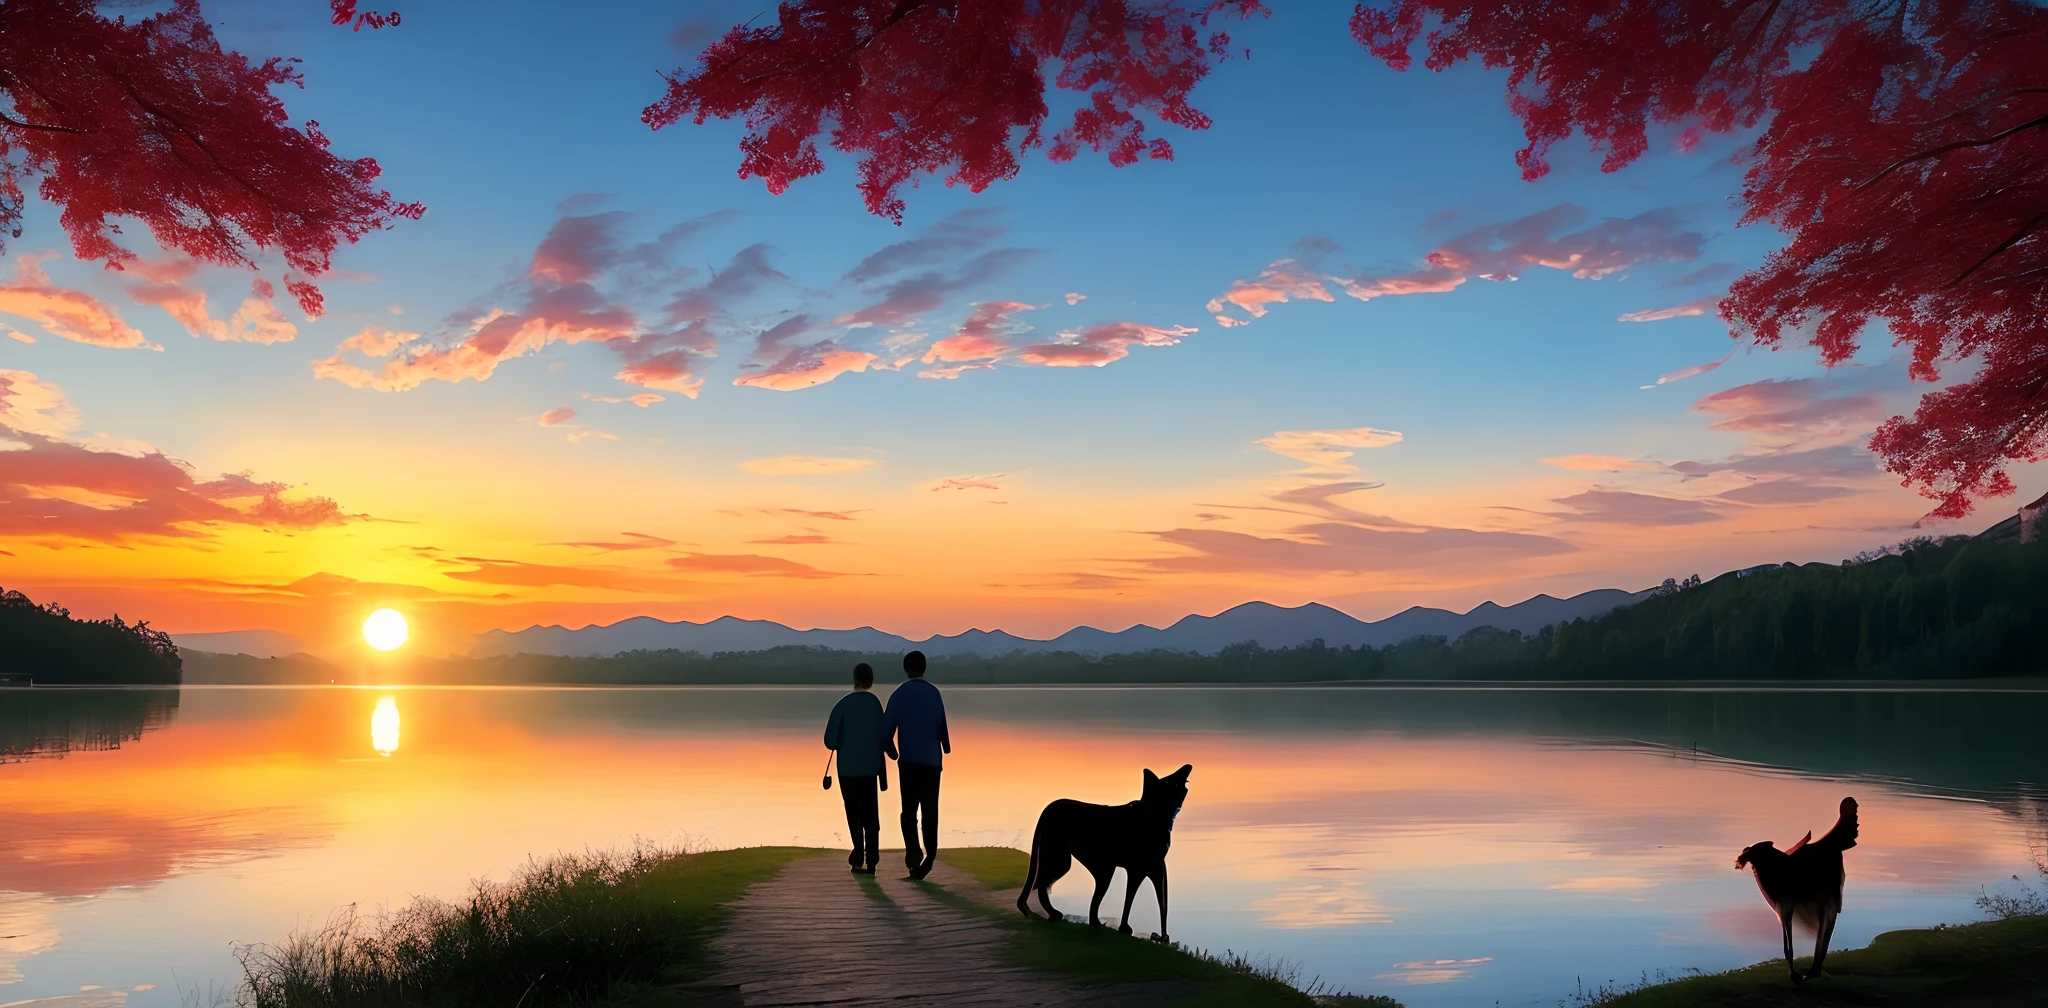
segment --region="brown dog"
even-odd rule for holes
[[[1793,925],[1795,920],[1813,929],[1817,938],[1810,976],[1819,976],[1841,905],[1845,878],[1843,852],[1856,845],[1859,831],[1858,806],[1853,796],[1842,799],[1837,825],[1816,842],[1810,831],[1787,851],[1778,851],[1770,840],[1748,846],[1735,860],[1736,869],[1750,868],[1766,901],[1779,916],[1783,931],[1784,953],[1795,985],[1804,979],[1793,964]]]

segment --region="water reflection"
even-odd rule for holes
[[[380,755],[388,757],[400,747],[400,714],[394,697],[388,695],[379,699],[371,715],[371,745]]]
[[[1336,984],[1393,993],[1410,1005],[1553,1005],[1575,982],[1689,967],[1719,969],[1774,955],[1778,927],[1730,856],[1758,836],[1790,836],[1846,793],[1866,804],[1866,835],[1849,869],[1854,902],[1836,945],[1853,947],[1879,930],[1973,917],[1978,886],[2029,871],[2027,840],[2044,837],[2037,787],[2048,775],[2031,727],[2048,720],[2048,694],[1609,694],[1589,691],[946,689],[956,749],[947,766],[945,844],[1021,844],[1036,812],[1055,796],[1122,803],[1145,766],[1201,766],[1173,845],[1175,935],[1202,945],[1286,956]],[[9,1000],[76,992],[81,984],[185,981],[234,983],[228,941],[272,940],[347,903],[400,905],[416,894],[459,896],[474,876],[500,874],[533,854],[651,839],[731,846],[770,843],[837,844],[844,827],[836,795],[816,788],[816,731],[837,689],[529,690],[407,689],[407,760],[365,759],[362,710],[370,698],[373,749],[395,754],[402,725],[395,694],[344,689],[187,689],[176,723],[125,749],[0,766],[0,891],[0,917],[32,936],[0,951],[25,977]],[[174,1008],[162,990],[133,997],[132,1008]],[[1054,899],[1086,903],[1086,875]],[[1141,900],[1132,925],[1144,931],[1154,920]]]
[[[179,708],[180,694],[177,689],[126,689],[10,688],[0,693],[0,764],[43,758],[62,758],[66,753],[114,750],[172,722]]]

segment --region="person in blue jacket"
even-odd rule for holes
[[[839,700],[830,714],[824,736],[824,746],[835,751],[852,849],[848,860],[854,873],[873,874],[879,861],[879,833],[878,788],[887,789],[885,756],[897,756],[883,707],[872,691],[874,676],[871,666],[862,662],[854,668],[854,690]]]
[[[950,753],[950,743],[943,701],[937,688],[923,678],[927,662],[922,652],[913,650],[902,659],[907,680],[893,691],[887,707],[887,731],[894,735],[900,754],[902,809],[901,820],[910,879],[923,879],[932,870],[938,847],[938,805],[943,754]],[[922,850],[920,843],[920,811],[922,815]]]

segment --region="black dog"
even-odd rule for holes
[[[1033,916],[1027,900],[1035,888],[1048,919],[1059,920],[1063,917],[1050,903],[1049,887],[1068,872],[1076,858],[1092,873],[1095,885],[1089,912],[1090,926],[1100,926],[1099,907],[1119,866],[1127,872],[1127,892],[1120,932],[1127,935],[1133,933],[1127,918],[1141,882],[1151,879],[1159,904],[1160,932],[1155,939],[1165,942],[1168,897],[1165,861],[1174,822],[1186,797],[1191,764],[1163,778],[1146,769],[1141,799],[1123,806],[1106,806],[1065,799],[1055,800],[1042,811],[1034,833],[1027,879],[1016,905],[1026,916]]]
[[[1858,805],[1853,797],[1842,799],[1838,823],[1817,842],[1810,832],[1786,851],[1780,851],[1768,840],[1744,849],[1735,862],[1737,869],[1750,868],[1766,901],[1780,917],[1783,932],[1784,952],[1794,985],[1804,979],[1793,964],[1793,925],[1796,920],[1815,931],[1815,952],[1808,976],[1819,976],[1842,904],[1845,880],[1844,851],[1856,846],[1859,832]]]

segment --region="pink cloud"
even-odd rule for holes
[[[939,221],[923,235],[889,245],[866,257],[842,278],[863,285],[907,269],[944,264],[959,261],[1003,236],[1008,229],[997,223],[1004,212],[995,208],[974,208],[954,213]]]
[[[1687,379],[1714,371],[1732,359],[1735,348],[1731,348],[1721,359],[1701,364],[1691,365],[1660,375],[1656,381],[1640,388],[1649,389]]]
[[[545,427],[559,426],[568,423],[576,417],[576,411],[570,408],[562,407],[549,410],[543,413],[538,420],[539,425]]]
[[[1269,305],[1299,299],[1333,302],[1334,298],[1323,284],[1334,279],[1308,269],[1298,259],[1284,258],[1272,262],[1254,278],[1237,280],[1219,297],[1208,302],[1207,309],[1225,327],[1241,326],[1267,314]],[[1223,313],[1227,307],[1236,307],[1249,315],[1251,319],[1244,319]]]
[[[989,362],[978,366],[990,366],[1012,350],[1009,338],[1031,328],[1013,319],[1014,314],[1035,309],[1033,305],[1011,301],[992,301],[975,305],[969,315],[952,336],[937,341],[928,348],[921,360],[925,363],[961,364],[975,362]]]
[[[834,323],[850,326],[871,325],[890,326],[906,323],[946,302],[950,298],[1008,273],[1038,253],[1030,250],[1006,248],[988,251],[969,259],[955,272],[929,271],[879,286],[880,300],[834,319]]]
[[[1861,435],[1892,414],[1882,395],[1872,390],[1850,391],[1823,378],[1765,380],[1738,386],[1705,396],[1692,405],[1691,411],[1721,418],[1708,425],[1710,429],[1751,434],[1763,442],[1783,446],[1816,446],[1823,443],[1844,441]]]
[[[150,282],[132,284],[126,289],[133,300],[161,308],[193,336],[223,342],[270,344],[290,341],[296,337],[297,329],[274,306],[275,288],[266,279],[253,279],[250,294],[229,319],[214,319],[206,309],[207,293],[186,283],[197,271],[197,264],[184,260],[172,259],[163,261],[138,260],[129,267]]]
[[[586,393],[583,397],[592,401],[613,404],[629,404],[642,408],[647,408],[654,404],[666,401],[665,397],[655,393],[639,393],[624,397],[610,396],[599,396]]]
[[[79,343],[117,349],[141,349],[162,350],[161,346],[146,339],[141,332],[127,325],[115,311],[88,293],[55,286],[41,268],[41,261],[50,257],[50,253],[22,255],[16,259],[16,276],[12,282],[0,284],[0,312],[32,320],[53,335]]]
[[[675,545],[676,541],[657,536],[631,532],[620,532],[622,539],[618,541],[582,541],[555,543],[553,545],[595,549],[601,552],[614,552],[664,548]]]
[[[61,387],[28,371],[0,369],[0,428],[51,437],[60,437],[77,427],[80,418]]]
[[[1314,523],[1288,530],[1289,538],[1271,538],[1217,529],[1176,529],[1152,534],[1162,542],[1193,551],[1190,555],[1155,558],[1139,561],[1155,573],[1356,573],[1437,567],[1460,560],[1485,563],[1569,553],[1576,548],[1561,539],[1536,534],[1414,526],[1395,531],[1342,522]]]
[[[1340,281],[1347,295],[1366,301],[1379,296],[1449,292],[1474,277],[1510,282],[1535,266],[1563,271],[1578,279],[1600,279],[1644,264],[1696,260],[1705,243],[1702,235],[1684,230],[1674,211],[1657,209],[1629,218],[1611,218],[1578,230],[1567,230],[1584,222],[1589,214],[1581,207],[1563,204],[1515,221],[1482,226],[1450,240],[1426,256],[1424,265],[1412,271],[1381,275],[1356,273]]]
[[[1026,346],[1014,358],[1023,363],[1054,367],[1102,366],[1128,356],[1130,346],[1160,347],[1177,344],[1185,336],[1198,331],[1195,327],[1177,326],[1162,328],[1131,322],[1112,322],[1061,334],[1061,342]]]
[[[1568,513],[1544,513],[1567,521],[1606,523],[1653,527],[1684,525],[1722,520],[1722,515],[1700,501],[1622,491],[1590,490],[1554,501],[1574,510]]]
[[[347,362],[340,353],[313,363],[315,375],[355,387],[390,392],[410,390],[428,381],[460,382],[465,379],[484,381],[505,361],[535,353],[553,343],[605,342],[630,339],[639,330],[635,316],[623,307],[606,303],[590,287],[581,285],[544,292],[525,312],[493,311],[474,322],[468,336],[448,346],[438,346],[422,340],[404,341],[386,350],[387,360],[377,372]]]
[[[1070,306],[1076,306],[1081,301],[1086,299],[1086,295],[1076,292],[1068,292],[1062,296],[1066,304]]]
[[[736,378],[732,384],[782,391],[795,391],[826,383],[844,373],[864,371],[879,358],[874,354],[845,348],[832,341],[828,340],[809,346],[792,348],[779,360],[761,372]]]
[[[1636,323],[1661,321],[1675,318],[1701,316],[1711,311],[1716,311],[1724,295],[1712,295],[1670,307],[1625,313],[1619,316],[1617,321]]]
[[[693,554],[664,561],[672,568],[693,573],[715,573],[805,579],[819,579],[849,576],[840,573],[821,570],[806,564],[774,557],[751,555]]]

